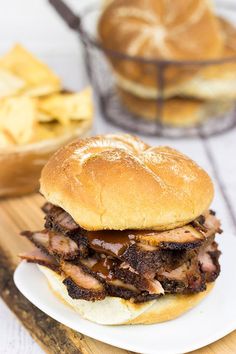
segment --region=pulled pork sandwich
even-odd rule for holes
[[[137,138],[129,135],[106,135],[78,140],[60,149],[49,161],[44,168],[41,175],[41,192],[48,202],[42,207],[45,214],[45,228],[41,231],[25,231],[21,234],[28,238],[36,247],[32,253],[22,254],[21,258],[37,264],[47,278],[54,293],[68,303],[85,318],[101,324],[149,324],[173,319],[193,307],[208,294],[220,271],[218,259],[220,254],[215,238],[216,233],[221,233],[220,222],[209,208],[213,195],[213,185],[208,174],[189,158],[177,151],[168,147],[151,147]]]

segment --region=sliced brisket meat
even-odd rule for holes
[[[175,294],[179,293],[178,294],[184,293],[185,289],[185,283],[177,279],[171,279],[167,277],[163,276],[159,278],[161,279],[160,280],[165,292],[166,293]]]
[[[143,293],[133,291],[124,287],[122,287],[110,284],[105,284],[105,291],[101,293],[90,289],[86,289],[82,288],[75,283],[71,278],[66,278],[63,282],[67,289],[69,296],[74,299],[81,299],[89,301],[94,301],[103,300],[107,296],[117,297],[122,298],[127,300],[131,300],[134,302],[140,302],[149,301],[159,297],[159,295],[151,295],[146,292],[141,292]]]
[[[149,294],[148,291],[141,291],[136,288],[131,284],[127,284],[119,280],[115,279],[110,279],[110,280],[102,278],[97,274],[96,274],[90,269],[83,265],[79,264],[73,264],[66,262],[62,265],[63,272],[66,277],[63,282],[67,286],[68,293],[72,298],[77,299],[82,299],[91,301],[100,300],[104,299],[107,296],[120,297],[126,299],[132,300],[134,302],[147,301],[151,300],[160,296],[159,294]]]
[[[48,202],[46,202],[41,208],[44,213],[46,214],[50,212],[54,206],[54,205]]]
[[[60,261],[60,265],[54,257],[46,255],[41,251],[37,249],[32,253],[21,255],[22,259],[49,267],[60,274],[64,277],[64,283],[70,296],[75,299],[82,299],[90,301],[101,300],[108,296],[113,296],[128,299],[134,302],[140,302],[149,301],[157,298],[163,294],[163,289],[168,293],[193,293],[205,290],[206,286],[206,281],[212,281],[215,279],[219,253],[215,242],[211,247],[207,246],[205,253],[211,253],[211,259],[214,263],[216,268],[212,268],[212,264],[204,262],[199,263],[199,255],[189,259],[186,263],[172,271],[166,271],[156,275],[156,279],[150,278],[145,278],[132,269],[129,265],[125,264],[104,255],[97,255],[86,259],[70,261]],[[215,259],[212,254],[216,255]]]
[[[174,269],[182,264],[193,255],[193,252],[184,250],[178,251],[156,249],[150,246],[135,243],[129,247],[125,251],[120,258],[127,263],[140,274],[147,274],[155,272],[166,269]]]
[[[90,301],[94,301],[103,300],[106,296],[106,292],[104,291],[98,291],[91,289],[87,289],[83,288],[75,283],[70,277],[63,279],[63,283],[66,287],[69,295],[72,299],[78,299]]]
[[[139,242],[134,239],[134,235],[129,231],[102,231],[98,232],[88,232],[87,234],[89,246],[96,252],[106,254],[118,259],[127,263],[136,271],[141,274],[153,273],[160,269],[173,269],[182,264],[194,254],[194,250],[185,250],[187,249],[178,250],[164,249]]]
[[[160,232],[154,231],[139,231],[135,230],[90,232],[82,229],[75,222],[69,214],[62,209],[47,202],[43,208],[46,215],[45,230],[38,232],[24,232],[23,235],[27,237],[40,249],[31,254],[21,255],[22,259],[47,266],[62,275],[69,294],[72,298],[93,301],[103,299],[107,296],[119,297],[137,302],[149,301],[159,297],[164,293],[193,293],[205,290],[207,282],[214,281],[219,274],[220,268],[218,260],[220,253],[214,240],[215,232],[221,232],[220,224],[212,212],[207,212],[186,226],[172,230]]]
[[[135,237],[136,241],[141,243],[145,245],[155,246],[161,249],[176,250],[188,250],[197,248],[203,243],[205,239],[204,235],[197,231],[194,227],[190,225],[179,227],[174,229],[162,231],[135,231]]]
[[[187,287],[185,282],[177,279],[169,279],[168,277],[164,277],[161,283],[165,291],[165,293],[176,294],[191,294],[200,292],[206,290],[206,284],[205,280],[204,275],[198,276],[193,275],[192,278],[189,283],[189,287],[188,285]]]
[[[132,230],[122,231],[122,235],[131,236],[132,239],[162,248],[179,249],[186,247],[194,247],[195,242],[199,246],[199,240],[203,240],[211,234],[222,233],[220,221],[216,218],[215,213],[211,210],[210,210],[201,215],[189,224],[182,227],[164,231]],[[87,231],[79,226],[68,213],[61,208],[48,203],[47,203],[41,208],[45,213],[45,221],[46,219],[45,227],[69,235],[79,232],[80,234]],[[112,237],[118,238],[122,237],[120,231],[105,231],[105,233],[113,235]]]
[[[19,257],[23,260],[25,260],[30,263],[34,263],[45,266],[57,272],[60,272],[60,266],[59,264],[54,257],[51,256],[46,254],[39,249],[38,248],[34,248],[33,250],[28,252],[19,254]]]
[[[105,289],[103,285],[99,280],[89,273],[85,267],[79,263],[75,264],[69,263],[71,262],[62,261],[60,265],[61,265],[61,269],[63,274],[64,274],[65,278],[63,282],[66,286],[69,294],[72,298],[83,299],[92,301],[104,299],[106,295]]]
[[[167,269],[174,269],[182,264],[190,257],[192,249],[198,249],[205,242],[206,238],[209,238],[217,232],[220,232],[220,223],[212,213],[208,212],[201,216],[190,224],[183,227],[172,230],[160,232],[152,231],[139,231],[135,230],[119,231],[88,232],[80,228],[75,222],[69,214],[59,207],[50,205],[47,203],[44,207],[46,223],[45,224],[46,228],[62,233],[75,241],[79,245],[81,254],[85,256],[91,253],[91,249],[99,253],[103,253],[110,255],[128,263],[137,271],[142,274],[155,271],[160,268]]]
[[[61,208],[53,205],[49,203],[45,203],[42,209],[45,213],[45,228],[64,235],[65,236],[71,238],[75,242],[76,242],[80,249],[81,256],[85,257],[89,254],[88,245],[88,240],[86,236],[86,231],[79,227],[68,213]]]
[[[97,291],[101,291],[103,290],[103,286],[101,282],[97,279],[81,264],[79,262],[73,263],[65,261],[60,262],[61,269],[66,276],[66,277],[70,277],[77,285],[83,287],[81,288],[91,289]]]
[[[214,282],[216,280],[220,273],[221,269],[219,262],[219,257],[221,253],[220,251],[217,251],[213,252],[208,252],[212,260],[212,262],[214,265],[214,269],[209,272],[210,271],[204,271],[204,272],[206,279],[207,282]]]
[[[110,284],[106,284],[106,288],[108,296],[119,297],[124,299],[129,300],[135,303],[137,303],[149,301],[159,298],[161,295],[155,294],[150,294],[146,291],[138,292],[133,291],[125,287],[118,286]]]
[[[89,254],[91,249],[96,252],[110,255],[128,263],[131,267],[141,274],[163,270],[172,270],[180,266],[195,253],[191,249],[198,250],[208,237],[211,243],[210,237],[220,230],[220,223],[212,213],[208,212],[198,218],[191,224],[172,230],[160,232],[150,231],[114,231],[88,232],[80,228],[68,213],[59,207],[47,203],[43,208],[46,214],[45,218],[46,220],[45,227],[61,233],[75,241],[79,247],[81,255],[85,257]]]
[[[205,236],[205,239],[214,235],[217,233],[222,233],[220,220],[216,218],[215,214],[216,213],[211,210],[209,210],[203,215],[201,215],[192,222],[191,223],[192,226],[201,233]]]
[[[129,267],[124,267],[124,264],[120,264],[118,260],[110,258],[104,255],[102,256],[104,257],[90,258],[82,261],[85,266],[89,269],[95,277],[99,277],[99,279],[107,284],[111,284],[131,290],[138,292],[145,291],[151,294],[163,294],[164,291],[161,285],[158,281],[154,279],[154,274],[153,275],[153,279],[146,278],[136,272]]]
[[[211,244],[207,244],[206,246],[201,249],[198,255],[198,258],[202,272],[204,272],[205,276],[207,282],[213,282],[218,277],[220,273],[220,269],[219,258],[221,253],[218,249],[218,246],[216,242],[212,242]]]
[[[156,276],[161,283],[165,291],[171,293],[194,293],[202,291],[206,289],[205,277],[202,271],[201,271],[197,257],[191,259],[181,266],[170,272],[164,272]]]
[[[196,256],[192,258],[181,266],[170,272],[164,272],[156,276],[161,283],[165,291],[166,292],[175,293],[191,293],[198,292],[202,291],[206,289],[206,283],[215,281],[215,279],[219,276],[220,270],[219,257],[221,253],[218,249],[218,246],[216,242],[212,242],[210,245],[207,241],[206,245],[202,247],[200,251]]]
[[[163,295],[151,294],[147,293],[149,292],[143,292],[141,293],[135,297],[133,298],[133,302],[136,303],[140,303],[150,301],[157,299]]]
[[[80,227],[73,219],[68,213],[61,208],[57,206],[55,206],[49,203],[46,203],[42,208],[46,215],[45,216],[45,228],[50,229],[57,231],[69,236],[74,235],[74,234],[79,232],[80,233],[83,231]]]
[[[46,253],[60,258],[70,260],[68,259],[73,259],[83,254],[83,247],[78,246],[73,240],[61,234],[52,231],[46,230],[42,230],[44,231],[39,231],[35,232],[25,231],[20,234],[26,237],[39,248],[43,250]]]
[[[130,269],[126,269],[120,266],[117,266],[113,268],[113,273],[115,278],[123,281],[124,283],[131,284],[137,287],[139,290],[146,291],[151,294],[162,294],[165,292],[164,291],[159,281],[158,281],[154,279],[150,279],[142,276],[136,272],[130,271]]]

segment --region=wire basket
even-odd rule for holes
[[[236,102],[234,97],[223,97],[222,99],[211,97],[208,91],[209,100],[180,96],[172,97],[171,92],[176,82],[176,77],[184,82],[195,73],[208,68],[222,70],[228,65],[236,65],[236,56],[221,59],[204,61],[182,61],[152,60],[141,57],[134,57],[121,53],[103,48],[97,39],[97,23],[101,10],[101,2],[97,1],[85,8],[79,16],[75,15],[62,0],[50,0],[50,2],[71,28],[77,31],[84,47],[85,63],[88,75],[94,88],[104,118],[109,122],[124,129],[135,133],[176,138],[198,136],[210,136],[219,134],[230,130],[236,126]],[[129,70],[130,64],[138,69],[139,76],[133,78],[136,85],[137,95],[132,93],[129,80],[125,80],[125,70]],[[139,77],[149,86],[151,98],[142,98],[142,87],[138,84]],[[123,71],[122,79],[119,73],[120,67]],[[222,17],[222,8],[219,13]],[[234,10],[236,16],[236,6]]]

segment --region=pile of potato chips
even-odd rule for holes
[[[79,93],[73,93],[63,92],[61,81],[45,64],[41,62],[20,45],[16,45],[11,50],[0,59],[0,148],[6,148],[13,145],[21,145],[36,142],[42,140],[53,138],[76,128],[81,121],[92,119],[93,111],[92,98],[90,87]]]

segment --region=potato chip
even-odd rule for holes
[[[3,69],[0,68],[0,98],[1,98],[16,94],[17,93],[25,86],[25,82],[24,81],[7,70]]]
[[[8,148],[10,146],[14,145],[14,141],[13,140],[6,132],[0,131],[0,149],[3,148]]]
[[[8,70],[23,80],[27,83],[27,85],[24,90],[24,93],[30,96],[38,96],[45,95],[50,93],[59,91],[61,88],[61,84],[60,80],[51,70],[47,65],[43,63],[21,46],[17,44],[5,55],[0,59],[0,67]]]
[[[84,123],[87,121],[72,121],[68,124],[67,125],[63,125],[59,122],[54,120],[55,121],[39,123],[41,122],[36,122],[36,128],[34,129],[34,133],[32,139],[33,142],[36,142],[44,140],[52,139],[56,138],[60,136],[71,135],[72,133],[76,134],[76,131],[84,125],[80,123]]]
[[[79,93],[60,93],[51,95],[47,97],[40,98],[38,102],[38,106],[39,110],[50,115],[52,119],[56,119],[63,124],[68,124],[70,120],[82,120],[91,119],[93,114],[92,95],[91,89],[88,88]]]
[[[33,135],[34,125],[35,127],[36,109],[35,100],[29,97],[21,96],[3,99],[1,100],[0,109],[0,131],[10,135],[14,141],[18,144],[24,144],[30,142],[31,138]]]
[[[51,139],[56,137],[57,135],[56,128],[52,122],[52,126],[50,126],[50,123],[42,123],[36,122],[36,129],[34,130],[34,134],[32,138],[33,142],[34,142]]]
[[[51,117],[52,116],[44,112],[37,110],[36,115],[36,121],[41,123],[45,123],[53,121],[53,118]]]

